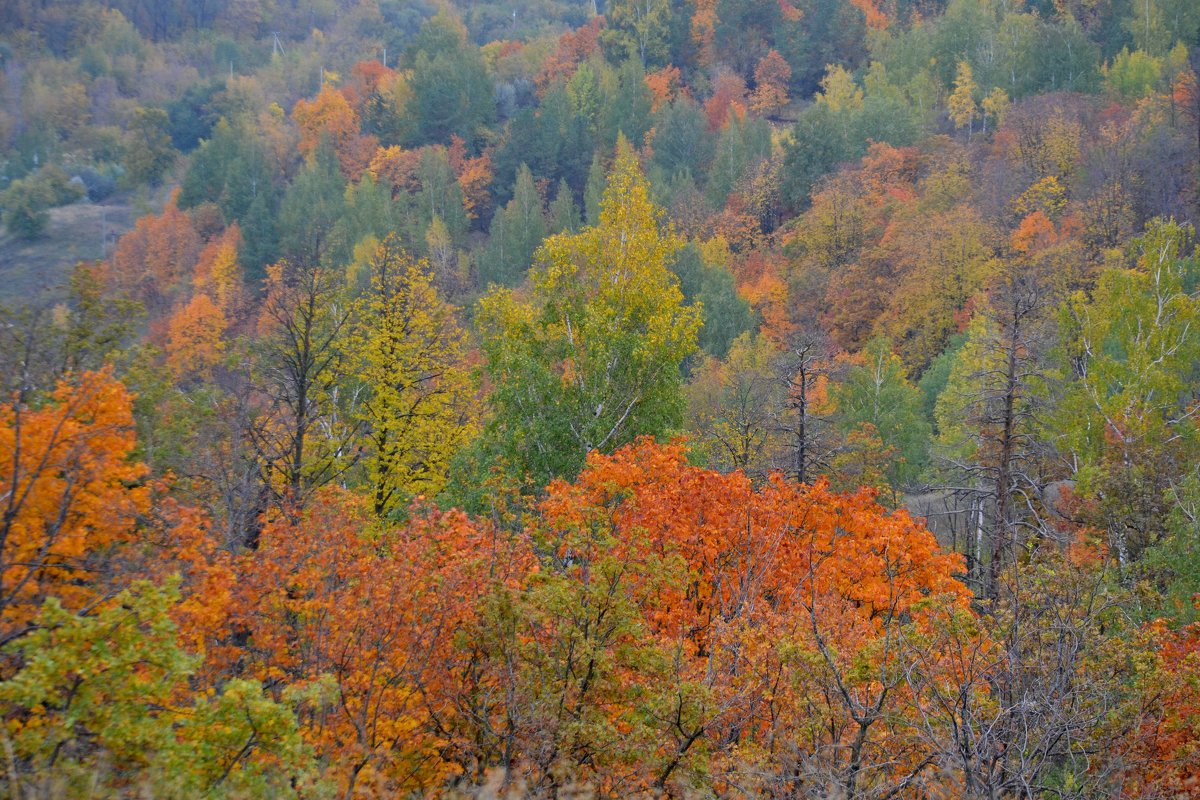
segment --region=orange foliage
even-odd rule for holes
[[[744,114],[746,105],[746,84],[736,73],[725,71],[718,75],[713,84],[713,93],[704,106],[710,130],[720,130],[728,123],[731,112],[740,118]]]
[[[457,178],[458,183],[463,194],[463,205],[468,217],[473,220],[486,216],[491,199],[490,188],[493,178],[490,157],[487,153],[475,158],[466,157],[465,144],[461,137],[454,135],[447,150],[448,161]]]
[[[373,59],[355,63],[351,69],[351,79],[341,90],[353,107],[361,111],[362,107],[371,96],[378,93],[381,87],[394,79],[396,75],[395,71],[385,66],[379,61]]]
[[[229,322],[220,308],[206,294],[198,293],[186,304],[180,307],[167,323],[166,364],[177,379],[193,376],[204,377],[210,374],[212,367],[218,363],[225,349],[224,336]]]
[[[422,152],[418,149],[407,150],[397,146],[391,146],[386,148],[379,148],[371,160],[367,170],[377,181],[385,182],[392,187],[393,198],[400,193],[417,191],[419,187],[418,171]]]
[[[788,84],[791,78],[791,67],[776,50],[772,49],[759,62],[755,69],[755,78],[756,86],[750,105],[756,112],[768,116],[778,113],[788,102]]]
[[[732,266],[737,283],[738,294],[749,303],[762,320],[760,331],[778,346],[783,346],[798,328],[792,313],[792,303],[788,286],[783,274],[785,265],[779,253],[765,248],[756,248],[740,255]]]
[[[851,0],[851,4],[863,13],[867,27],[876,30],[884,30],[890,25],[890,18],[880,9],[876,0]]]
[[[102,576],[104,551],[129,535],[138,516],[148,508],[147,490],[138,486],[147,470],[130,458],[135,446],[132,399],[125,387],[106,369],[61,381],[44,405],[33,408],[14,400],[0,409],[0,479],[4,513],[0,518],[0,637],[6,638],[25,626],[47,595],[57,596],[67,608],[80,608],[97,595],[94,583]]]
[[[717,18],[716,8],[719,0],[694,0],[694,8],[692,18],[692,37],[699,50],[698,63],[703,66],[711,66],[714,62],[714,43]]]
[[[679,90],[681,77],[679,69],[671,64],[661,69],[647,74],[644,79],[646,85],[652,96],[651,112],[657,112],[660,107],[674,99]]]
[[[344,94],[326,85],[313,100],[298,100],[292,111],[292,118],[296,122],[300,135],[298,147],[304,157],[311,158],[324,138],[328,138],[336,152],[343,171],[350,180],[357,180],[367,166],[377,146],[377,138],[361,134],[358,116]]]
[[[1011,239],[1013,249],[1020,253],[1027,255],[1053,245],[1057,240],[1057,235],[1053,223],[1041,210],[1037,210],[1023,218],[1021,222],[1013,233]]]
[[[855,727],[832,681],[836,678],[857,702],[879,697],[887,652],[873,646],[908,621],[919,622],[966,606],[971,594],[954,576],[964,570],[960,555],[943,553],[931,533],[902,511],[889,513],[876,503],[871,490],[835,495],[824,482],[805,487],[776,478],[757,490],[743,473],[724,474],[688,465],[683,444],[659,445],[644,439],[610,456],[593,455],[574,485],[556,480],[541,508],[552,541],[571,542],[572,551],[557,554],[582,569],[603,555],[637,564],[648,558],[679,558],[686,580],[656,586],[655,601],[643,609],[648,630],[676,659],[679,680],[704,684],[713,695],[705,733],[717,741],[724,731],[739,731],[743,746],[797,733],[815,722],[840,745]],[[571,532],[594,525],[612,526],[616,541],[603,540],[604,552],[589,552]],[[821,667],[814,668],[780,660],[792,646],[811,653]],[[936,595],[938,604],[921,603]],[[811,690],[803,699],[792,693]]]
[[[575,30],[564,33],[559,39],[556,49],[545,61],[534,80],[539,96],[543,94],[556,80],[566,80],[572,75],[579,64],[593,55],[599,49],[599,36],[604,24],[603,17],[593,17],[587,24]]]
[[[241,307],[243,297],[243,275],[238,259],[238,251],[241,241],[240,228],[235,221],[221,235],[210,241],[200,253],[193,281],[196,291],[208,294],[213,298],[218,308],[231,320]]]
[[[743,194],[736,192],[731,192],[722,211],[710,221],[711,231],[723,237],[734,251],[740,252],[752,250],[761,239],[762,233],[759,219],[748,211]]]
[[[328,758],[342,797],[353,796],[353,786],[372,785],[378,797],[406,795],[442,784],[452,768],[439,755],[446,742],[442,731],[454,713],[446,695],[457,665],[454,653],[454,634],[471,619],[472,605],[495,582],[522,576],[532,568],[532,553],[518,542],[471,523],[464,514],[417,506],[404,526],[377,522],[364,499],[339,490],[317,494],[300,520],[280,519],[264,527],[257,551],[238,558],[234,625],[249,636],[247,671],[261,680],[302,685],[319,683],[322,675],[330,675],[339,690],[328,707],[311,708],[303,717],[305,735],[323,758]]]
[[[1136,745],[1132,760],[1134,765],[1127,776],[1126,797],[1166,797],[1188,800],[1200,799],[1200,623],[1194,623],[1176,632],[1169,632],[1161,619],[1152,625],[1150,631],[1161,642],[1158,654],[1162,695],[1154,699],[1155,712],[1135,740]]]
[[[110,293],[126,295],[144,302],[151,312],[163,310],[169,298],[183,288],[184,280],[192,276],[201,248],[200,238],[187,214],[177,208],[175,192],[160,215],[147,215],[138,219],[133,230],[122,237],[101,275]]]

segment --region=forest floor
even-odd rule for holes
[[[65,296],[65,284],[74,266],[80,261],[97,260],[111,255],[120,236],[132,228],[137,217],[161,209],[162,201],[157,195],[149,200],[122,192],[98,204],[83,200],[67,206],[51,209],[49,222],[41,237],[32,241],[20,240],[0,228],[0,304],[22,304],[38,299],[53,301]]]

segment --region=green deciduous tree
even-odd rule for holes
[[[860,353],[860,362],[848,369],[844,378],[831,388],[831,396],[837,408],[837,425],[847,436],[869,425],[888,451],[885,475],[893,489],[902,489],[913,484],[919,477],[927,459],[928,442],[931,428],[923,414],[921,392],[907,380],[902,362],[891,350],[889,343],[884,339],[874,339]]]
[[[539,251],[532,278],[532,297],[527,302],[508,290],[497,290],[481,301],[479,316],[488,371],[496,387],[490,437],[521,474],[528,473],[539,487],[553,476],[576,474],[590,451],[610,452],[641,434],[662,435],[679,424],[683,408],[680,362],[695,349],[700,320],[699,308],[687,307],[669,266],[681,244],[649,198],[649,190],[630,145],[622,143],[608,184],[598,225],[574,235],[552,236]]]
[[[1166,507],[1163,492],[1179,482],[1179,468],[1195,459],[1197,436],[1191,391],[1200,354],[1200,302],[1193,293],[1200,267],[1200,253],[1195,253],[1192,227],[1161,219],[1150,222],[1144,235],[1136,241],[1137,265],[1131,269],[1112,268],[1102,274],[1090,299],[1080,293],[1069,299],[1062,313],[1065,352],[1072,378],[1058,414],[1064,447],[1079,464],[1082,489],[1099,493],[1113,549],[1125,564],[1164,535]]]
[[[9,653],[20,656],[21,668],[0,686],[0,700],[10,724],[12,751],[21,767],[12,762],[8,776],[14,796],[35,796],[39,787],[57,796],[97,796],[98,792],[138,783],[159,796],[247,797],[252,796],[298,797],[316,767],[300,736],[294,710],[272,700],[256,682],[232,680],[216,696],[195,695],[190,702],[179,703],[200,660],[182,649],[170,614],[180,598],[177,587],[138,582],[92,614],[75,614],[64,609],[56,598],[48,601],[38,617],[36,629],[10,646]]]

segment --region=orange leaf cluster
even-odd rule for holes
[[[0,408],[0,481],[4,516],[0,517],[0,631],[4,638],[26,625],[48,595],[57,596],[67,608],[79,608],[95,596],[101,552],[130,535],[137,517],[147,509],[148,493],[138,485],[147,470],[131,458],[135,445],[132,399],[125,387],[107,369],[60,382],[45,404],[33,409],[15,401]]]
[[[472,616],[472,606],[495,582],[530,571],[532,562],[528,549],[471,522],[464,514],[417,506],[404,526],[377,522],[364,499],[338,490],[319,494],[301,516],[273,521],[263,530],[258,549],[237,559],[234,626],[249,635],[249,672],[264,681],[305,685],[331,675],[339,691],[330,708],[314,708],[304,731],[321,756],[331,759],[342,796],[352,796],[355,784],[371,784],[392,797],[440,785],[453,769],[439,755],[447,741],[437,730],[451,715],[449,685],[456,679],[455,634]]]
[[[170,199],[160,215],[145,215],[138,219],[134,229],[121,238],[113,254],[102,270],[100,276],[111,294],[123,295],[142,301],[151,312],[164,310],[170,297],[183,288],[185,279],[192,277],[200,253],[201,241],[188,215],[176,206],[176,192]]]
[[[544,94],[555,81],[568,79],[574,72],[578,65],[589,58],[598,50],[600,33],[604,24],[604,17],[593,17],[587,24],[573,31],[568,31],[561,36],[553,53],[549,55],[534,79],[539,96]]]
[[[679,91],[681,83],[681,74],[678,68],[671,64],[659,70],[646,74],[644,81],[652,96],[652,103],[651,112],[657,112],[665,104],[673,100]]]
[[[369,164],[378,144],[376,137],[361,134],[359,117],[344,93],[326,85],[313,100],[300,99],[294,107],[291,115],[299,130],[299,151],[307,158],[311,158],[322,141],[327,138],[335,149],[343,172],[350,180],[357,180]]]

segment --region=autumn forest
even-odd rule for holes
[[[1200,4],[1194,0],[0,0],[0,798],[294,800],[401,798],[793,798],[797,800],[1200,800],[1200,188]]]

